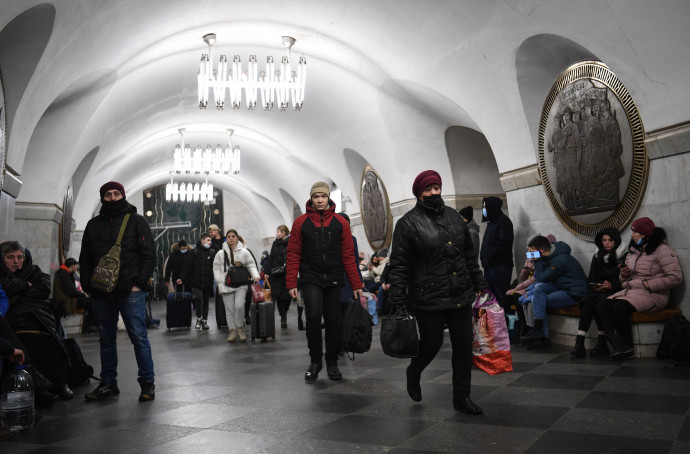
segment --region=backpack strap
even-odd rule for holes
[[[127,224],[130,217],[130,213],[127,213],[125,216],[120,228],[116,242],[116,245],[120,247],[121,243],[124,233]]]

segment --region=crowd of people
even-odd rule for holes
[[[444,205],[441,176],[431,169],[418,174],[411,189],[417,203],[395,225],[391,249],[376,250],[369,260],[359,251],[346,214],[337,212],[327,182],[313,183],[305,211],[290,227],[279,225],[271,248],[258,262],[237,230],[229,228],[223,239],[215,223],[191,247],[184,239],[177,242],[164,267],[164,280],[170,289],[192,292],[197,330],[208,330],[209,301],[212,295],[225,306],[229,344],[247,341],[248,285],[228,285],[226,279],[229,267],[246,267],[252,281],[268,280],[283,328],[287,328],[287,315],[292,303],[297,300],[298,330],[305,330],[309,361],[304,380],[314,384],[325,364],[328,379],[342,380],[338,359],[341,352],[341,325],[344,303],[366,292],[376,295],[378,310],[387,313],[404,304],[416,317],[419,333],[419,352],[406,369],[407,392],[413,401],[422,401],[421,376],[440,349],[447,329],[452,345],[452,394],[454,409],[477,416],[484,411],[471,400],[472,338],[472,304],[485,290],[493,293],[507,313],[516,313],[519,319],[518,339],[530,349],[550,348],[546,309],[580,306],[581,315],[572,356],[586,356],[585,337],[594,320],[599,334],[590,356],[608,356],[617,362],[634,356],[630,319],[631,313],[659,311],[669,303],[670,290],[683,281],[678,257],[667,244],[665,231],[645,216],[632,222],[629,244],[623,248],[621,234],[614,228],[604,228],[595,236],[596,249],[588,274],[571,254],[570,246],[550,235],[533,234],[526,243],[526,259],[513,286],[513,226],[498,197],[486,197],[482,203],[482,222],[487,224],[481,241],[471,205],[458,211]],[[67,376],[69,361],[59,318],[65,313],[84,312],[83,331],[100,333],[100,383],[84,396],[88,402],[118,396],[116,328],[120,315],[135,351],[141,402],[155,400],[155,374],[144,303],[156,262],[154,240],[147,222],[126,199],[124,186],[110,181],[100,188],[101,210],[85,227],[79,259],[67,258],[53,278],[32,263],[30,252],[15,240],[0,244],[0,353],[4,359],[4,373],[11,363],[22,364],[35,380],[37,402],[73,399]],[[104,275],[104,260],[112,258],[117,249],[116,277]]]

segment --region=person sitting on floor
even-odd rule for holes
[[[670,297],[670,289],[682,284],[683,276],[678,257],[666,243],[666,233],[662,228],[658,228],[650,218],[642,217],[633,222],[631,228],[631,240],[625,262],[619,264],[622,289],[610,296],[597,307],[608,338],[615,349],[610,358],[615,361],[624,360],[634,355],[630,316],[635,312],[655,312],[664,309],[668,304]]]
[[[539,256],[534,256],[534,262],[536,282],[531,302],[534,312],[534,327],[521,338],[527,345],[528,349],[546,348],[550,347],[546,317],[546,308],[561,308],[573,306],[588,293],[587,277],[582,267],[576,259],[570,255],[571,247],[564,242],[558,241],[552,245],[546,237],[538,236],[529,242],[528,246],[538,250]]]
[[[0,284],[7,294],[10,302],[6,317],[15,334],[30,354],[38,371],[54,384],[51,391],[63,400],[73,399],[73,393],[68,384],[67,367],[69,363],[67,351],[57,331],[56,310],[55,305],[49,300],[51,283],[49,275],[42,272],[40,268],[32,263],[31,257],[17,241],[8,241],[0,244]]]
[[[595,238],[597,250],[592,259],[588,278],[590,288],[589,293],[579,304],[581,312],[575,344],[571,351],[571,355],[578,357],[586,356],[585,337],[590,328],[592,319],[595,318],[599,333],[595,346],[590,352],[590,356],[603,356],[609,354],[604,327],[597,310],[599,302],[621,289],[616,249],[621,245],[621,236],[617,229],[612,227],[607,227],[600,231]]]

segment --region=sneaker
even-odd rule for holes
[[[102,382],[92,392],[85,394],[85,400],[99,400],[119,396],[120,392],[116,384],[110,384]]]
[[[307,370],[305,374],[305,380],[307,383],[311,383],[315,382],[318,378],[318,374],[321,370],[322,369],[322,365],[317,363],[311,363]]]
[[[202,319],[201,322],[202,331],[203,330],[209,330],[209,327],[207,321]]]
[[[237,330],[237,335],[240,343],[241,342],[245,342],[247,341],[246,328],[244,327],[239,327]]]
[[[227,339],[228,343],[232,343],[236,342],[237,338],[237,330],[235,329],[230,329],[229,331],[229,335]]]
[[[139,397],[139,401],[150,401],[155,399],[155,385],[153,381],[143,380],[140,382],[141,392]]]
[[[194,328],[198,330],[199,328],[200,330],[202,325],[201,323],[201,319],[199,318],[197,318],[196,323],[194,327]]]

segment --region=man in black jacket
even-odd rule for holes
[[[513,225],[511,221],[501,210],[503,203],[501,199],[491,196],[483,199],[482,222],[487,222],[487,226],[481,243],[480,258],[489,290],[494,294],[506,311],[510,308],[508,306],[511,299],[505,297],[506,293],[510,287],[513,267]]]
[[[406,372],[408,393],[414,401],[422,401],[420,380],[422,372],[438,353],[444,341],[444,323],[448,328],[453,349],[452,358],[453,405],[455,409],[474,415],[482,414],[483,410],[470,400],[471,372],[473,363],[472,342],[473,338],[472,307],[476,295],[480,295],[486,284],[473,250],[473,245],[468,228],[457,211],[446,207],[441,196],[441,176],[431,169],[419,174],[414,182],[412,192],[418,200],[414,208],[404,215],[397,223],[394,231],[390,273],[390,304],[405,304],[416,316],[420,336],[418,357],[412,359]]]
[[[124,188],[120,183],[111,181],[100,188],[102,206],[99,214],[88,222],[84,232],[80,257],[82,287],[92,298],[93,308],[100,327],[101,382],[95,390],[85,395],[86,400],[97,400],[117,396],[120,392],[117,385],[117,349],[116,345],[118,314],[121,314],[134,349],[138,367],[138,381],[141,388],[139,401],[149,401],[155,399],[154,368],[146,323],[145,290],[149,285],[156,262],[155,248],[150,228],[144,217],[136,213],[137,209],[126,201]],[[100,259],[107,254],[116,242],[124,219],[128,219],[121,242],[119,277],[113,291],[107,292],[92,287],[92,277]]]
[[[195,249],[188,253],[189,259],[185,263],[185,270],[183,274],[182,280],[191,287],[197,319],[195,325],[195,329],[209,330],[208,322],[209,301],[213,288],[214,281],[213,268],[213,262],[216,252],[212,247],[212,239],[210,234],[203,233],[200,237]]]
[[[190,248],[185,240],[181,240],[177,242],[178,249],[170,254],[167,265],[165,270],[164,281],[170,288],[170,284],[172,284],[172,288],[180,289],[176,291],[181,291],[184,286],[185,291],[191,291],[191,283],[187,281],[186,274],[193,259],[190,253]]]
[[[85,292],[77,290],[74,274],[77,270],[78,266],[78,262],[73,258],[68,258],[65,262],[56,272],[53,287],[53,299],[60,304],[62,311],[68,314],[74,314],[78,308],[85,310],[82,332],[95,333],[99,331],[92,308],[91,300]]]

